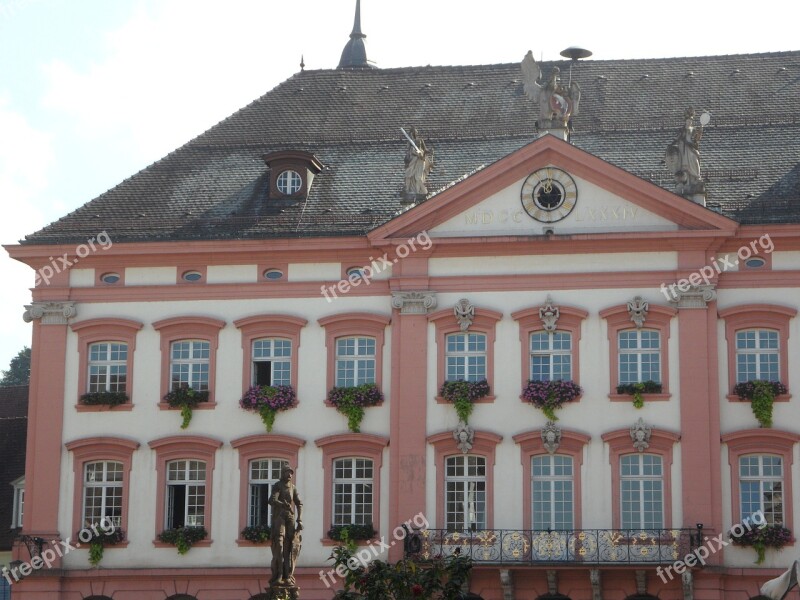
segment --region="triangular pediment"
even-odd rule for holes
[[[387,239],[426,230],[432,238],[450,238],[504,236],[544,236],[552,233],[556,235],[655,233],[676,232],[683,230],[729,232],[736,229],[737,223],[702,206],[642,179],[550,135],[546,135],[468,177],[370,233],[369,237],[374,240]]]

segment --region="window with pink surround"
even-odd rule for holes
[[[799,434],[775,429],[758,428],[738,431],[721,435],[722,442],[727,445],[731,479],[732,517],[734,524],[758,510],[763,510],[768,523],[777,523],[793,530],[793,470],[794,446],[800,439]]]
[[[161,383],[160,398],[164,397],[170,390],[183,386],[188,386],[199,391],[209,391],[209,401],[201,403],[198,408],[212,408],[214,404],[216,367],[216,358],[219,332],[225,325],[224,321],[203,317],[177,317],[152,323],[154,328],[161,333]],[[163,400],[160,405],[163,410],[169,407]]]
[[[672,524],[672,501],[671,472],[674,444],[681,438],[678,434],[661,430],[652,429],[647,448],[640,453],[634,448],[629,429],[622,429],[603,434],[601,439],[609,445],[612,489],[612,522],[614,528],[629,529],[655,529],[670,528]]]
[[[788,387],[789,379],[788,341],[790,320],[797,315],[797,310],[785,306],[761,304],[746,304],[727,308],[719,311],[719,317],[724,319],[727,345],[728,377],[729,385],[728,400],[740,400],[732,391],[737,383],[757,379],[779,381]],[[777,401],[789,401],[789,394],[776,398]]]
[[[91,392],[125,392],[128,397],[128,403],[114,407],[117,410],[131,410],[133,398],[133,361],[137,332],[144,326],[139,322],[125,319],[109,318],[99,318],[73,323],[70,327],[78,336],[79,369],[78,382],[78,401],[83,394]],[[107,410],[106,406],[77,404],[77,408],[80,412]]]
[[[127,533],[128,523],[130,488],[130,475],[133,452],[139,448],[139,443],[124,438],[104,437],[91,437],[72,441],[66,444],[66,449],[72,453],[73,461],[74,484],[72,529],[75,534],[85,526],[98,525],[105,519],[110,521]]]
[[[390,318],[379,314],[360,312],[328,316],[318,320],[319,324],[325,328],[327,359],[326,389],[356,385],[363,383],[373,383],[382,390],[383,349],[386,329],[390,322]]]
[[[328,532],[333,525],[366,525],[371,524],[377,534],[380,527],[381,481],[381,472],[383,453],[389,442],[388,438],[369,434],[357,433],[350,433],[325,437],[315,440],[316,445],[322,449],[324,478],[323,519],[324,545],[332,545],[338,543],[328,539]]]
[[[582,433],[562,429],[558,448],[551,455],[544,446],[541,429],[516,435],[512,438],[520,447],[523,476],[523,525],[525,529],[555,530],[580,529],[582,505],[581,500],[581,470],[585,445],[590,441],[590,437]]]
[[[307,320],[292,316],[275,314],[276,315],[260,315],[237,320],[233,324],[241,330],[243,354],[243,393],[252,385],[291,385],[297,392],[298,376],[298,356],[301,329],[307,324]]]
[[[430,314],[427,319],[435,326],[437,350],[437,391],[444,382],[457,380],[474,381],[487,380],[490,390],[494,391],[494,348],[496,324],[502,317],[502,313],[485,309],[475,308],[473,321],[466,331],[462,330],[454,315],[453,309],[449,308]],[[492,402],[496,396],[489,395],[475,402]],[[437,402],[446,403],[447,401],[437,396]]]
[[[149,442],[149,446],[156,452],[156,466],[157,478],[155,535],[154,546],[165,547],[169,545],[158,541],[158,534],[165,530],[181,526],[203,526],[210,536],[194,545],[207,546],[211,544],[213,474],[214,470],[216,450],[222,446],[221,440],[199,436],[172,436]]]
[[[231,441],[231,446],[238,451],[240,484],[239,493],[239,534],[236,541],[239,546],[255,545],[241,538],[241,531],[247,526],[266,526],[270,524],[271,514],[268,502],[270,488],[280,477],[280,469],[287,465],[293,469],[297,469],[299,450],[305,445],[305,441],[295,437],[275,434],[269,435],[260,434],[239,438]]]
[[[621,384],[636,383],[652,380],[662,385],[662,393],[644,393],[644,400],[666,400],[670,398],[669,385],[669,345],[671,319],[678,313],[674,308],[651,304],[642,328],[637,328],[631,319],[627,306],[623,304],[605,309],[599,313],[601,318],[606,320],[609,345],[610,383],[609,398],[613,401],[630,401],[630,395],[617,393],[617,386]]]
[[[586,311],[576,308],[559,305],[560,314],[555,332],[545,331],[539,312],[539,307],[529,308],[512,313],[512,318],[518,322],[522,362],[522,379],[521,384],[523,388],[531,379],[546,380],[571,380],[578,384],[580,383],[580,360],[579,351],[582,321],[589,315]]]
[[[454,445],[452,431],[447,431],[427,437],[427,441],[433,446],[436,466],[436,513],[439,527],[461,531],[470,529],[474,523],[476,528],[493,528],[493,492],[494,488],[493,475],[496,447],[502,440],[502,436],[489,432],[475,431],[472,449],[466,455]]]

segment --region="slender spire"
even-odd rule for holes
[[[362,32],[361,28],[360,9],[360,0],[356,0],[356,4],[354,24],[350,37],[342,53],[340,61],[337,68],[342,69],[358,69],[375,68],[375,66],[369,63],[367,59],[365,45],[363,40],[367,37]]]

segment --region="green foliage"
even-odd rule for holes
[[[328,400],[338,411],[347,417],[349,430],[355,433],[360,432],[360,425],[365,414],[365,407],[374,406],[380,403],[383,399],[383,395],[375,384],[363,384],[358,386],[344,387],[334,387],[329,391]]]
[[[775,397],[787,393],[787,387],[778,381],[754,380],[745,382],[739,383],[734,387],[734,392],[742,399],[750,400],[753,413],[762,428],[768,428],[772,426],[773,404]]]
[[[346,542],[349,540],[368,540],[373,538],[376,533],[372,524],[358,525],[353,524],[351,525],[336,525],[331,527],[328,532],[327,537],[333,540]]]
[[[644,382],[621,384],[617,385],[617,394],[628,394],[632,396],[633,400],[633,404],[635,408],[640,409],[644,407],[644,398],[643,394],[652,393],[661,393],[663,388],[661,383],[650,380]]]
[[[104,553],[104,547],[111,545],[115,545],[125,540],[125,533],[120,527],[111,527],[107,529],[99,525],[95,525],[91,528],[85,530],[91,532],[92,536],[88,542],[89,546],[89,561],[92,566],[97,566],[102,560]],[[80,539],[80,531],[75,537]]]
[[[169,392],[164,396],[164,400],[172,408],[180,408],[182,419],[181,429],[186,429],[192,418],[192,409],[197,407],[200,403],[208,401],[209,395],[209,391],[197,391],[187,386],[182,386]]]
[[[89,561],[92,566],[97,566],[101,561],[103,557],[104,551],[104,547],[102,543],[98,541],[94,541],[90,543],[89,552]]]
[[[460,598],[472,566],[471,560],[467,557],[453,556],[418,563],[410,559],[402,560],[394,565],[377,559],[365,565],[355,555],[353,550],[345,546],[336,546],[331,557],[338,573],[344,572],[344,589],[336,593],[337,600],[404,600],[415,598],[422,600],[455,600]]]
[[[0,387],[5,387],[23,385],[29,385],[30,374],[31,349],[26,346],[10,361],[9,370],[2,370],[2,378],[0,378]]]
[[[454,381],[447,381],[442,384],[439,393],[441,397],[453,403],[458,416],[461,421],[467,424],[474,407],[474,402],[490,394],[490,389],[487,381],[484,379],[476,382],[460,380]]]
[[[114,392],[107,391],[103,392],[91,392],[83,394],[80,399],[80,404],[85,405],[99,405],[116,406],[128,402],[128,395],[124,392]]]
[[[271,539],[271,530],[269,526],[263,525],[257,525],[255,526],[248,526],[243,529],[240,534],[242,538],[253,543],[257,543],[259,544],[267,542]]]
[[[178,553],[182,555],[186,554],[193,545],[207,537],[207,530],[203,527],[182,527],[163,531],[158,537],[160,541],[176,546]]]

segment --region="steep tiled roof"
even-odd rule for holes
[[[13,503],[13,490],[9,484],[23,475],[25,471],[28,397],[28,386],[13,386],[9,387],[0,387],[0,551],[9,550],[16,530],[8,530],[12,521]]]
[[[428,185],[433,192],[536,139],[536,105],[523,94],[519,63],[502,65],[303,71],[171,154],[57,222],[26,238],[26,243],[79,242],[105,228],[115,241],[318,236],[364,233],[401,211],[399,192],[402,183],[405,143],[398,128],[415,125],[435,151],[436,163]],[[701,143],[702,169],[708,180],[709,207],[743,223],[800,222],[800,51],[768,54],[685,58],[601,61],[583,60],[573,67],[572,76],[582,87],[580,114],[574,118],[574,145],[670,190],[674,182],[663,164],[664,151],[682,124],[683,112],[689,105],[714,115]],[[290,207],[268,202],[267,170],[261,156],[279,149],[306,150],[315,154],[326,167],[315,179],[307,201]],[[569,77],[569,62],[544,63],[545,75],[554,64],[561,67],[564,80]]]

